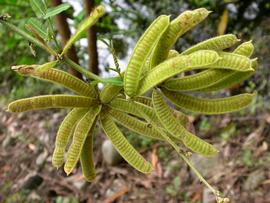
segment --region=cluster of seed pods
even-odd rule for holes
[[[95,178],[95,170],[93,158],[93,142],[95,123],[100,122],[103,130],[123,158],[136,169],[146,174],[153,170],[152,166],[128,141],[118,127],[119,124],[141,135],[169,143],[180,153],[186,150],[205,156],[213,156],[219,152],[215,147],[188,131],[187,126],[188,120],[185,114],[169,106],[166,101],[169,100],[181,110],[209,115],[226,113],[240,110],[248,106],[256,95],[247,93],[223,98],[212,99],[206,98],[198,98],[186,92],[209,92],[231,87],[251,76],[257,67],[257,59],[250,59],[254,48],[251,41],[245,42],[241,44],[231,52],[225,50],[237,44],[239,40],[235,35],[229,34],[212,38],[199,43],[180,53],[172,49],[177,39],[207,17],[210,12],[203,8],[190,11],[186,11],[170,22],[169,16],[162,15],[153,22],[137,42],[123,76],[123,86],[117,86],[110,84],[106,85],[100,90],[95,86],[78,79],[66,72],[53,68],[57,63],[47,63],[46,66],[30,65],[15,66],[11,69],[22,75],[33,77],[59,84],[73,91],[76,95],[46,95],[17,100],[9,104],[8,111],[13,112],[20,112],[37,109],[58,108],[67,108],[71,109],[61,124],[57,133],[52,161],[53,165],[58,168],[63,164],[66,173],[70,174],[79,160],[86,180],[91,181]],[[61,54],[63,56],[79,34],[77,33]],[[183,76],[183,72],[196,70],[194,74]],[[145,97],[146,93],[151,93],[152,97]],[[225,200],[218,197],[220,202]],[[97,21],[92,19],[91,24]],[[86,30],[85,26],[80,30]],[[67,150],[66,159],[64,158]]]

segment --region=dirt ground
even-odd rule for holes
[[[203,203],[214,202],[213,197],[208,189],[195,177],[187,166],[166,143],[153,142],[150,147],[138,149],[155,167],[155,172],[145,175],[138,172],[125,163],[114,166],[108,166],[103,160],[100,147],[105,139],[105,135],[101,133],[100,129],[96,129],[97,133],[95,140],[95,162],[97,174],[95,182],[87,183],[83,178],[80,167],[67,177],[62,168],[58,169],[53,168],[51,161],[56,131],[66,112],[52,110],[48,111],[39,111],[17,114],[11,114],[0,111],[0,202],[12,203],[16,202],[75,203],[79,202],[92,203],[125,203],[174,203],[178,202],[193,203]],[[220,151],[219,156],[212,158],[208,158],[192,155],[191,160],[213,186],[217,188],[233,202],[242,203],[265,203],[270,202],[270,173],[269,169],[270,157],[269,145],[270,141],[270,113],[262,112],[260,114],[248,116],[236,114],[206,117],[192,117],[193,123],[199,136],[214,144]]]

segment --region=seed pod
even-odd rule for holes
[[[117,99],[112,100],[112,102],[110,102],[108,106],[112,108],[113,109],[128,113],[138,117],[141,117],[140,113],[138,113],[138,109],[140,109],[146,113],[153,121],[158,122],[158,119],[155,113],[154,109],[144,104],[137,102],[131,102],[127,100],[119,98],[115,98]]]
[[[123,112],[111,109],[109,112],[110,114],[115,120],[118,123],[132,131],[133,131],[143,136],[145,136],[153,139],[164,140],[162,136],[160,135],[158,131],[155,130],[149,123],[142,121]]]
[[[241,44],[235,49],[233,53],[241,55],[248,57],[249,57],[253,54],[254,50],[254,47],[251,40],[246,42],[245,42]]]
[[[141,103],[150,107],[153,107],[151,98],[143,96],[139,96],[134,98],[133,99],[133,100],[139,103]]]
[[[159,17],[149,26],[149,27],[142,36],[137,43],[135,47],[132,55],[128,65],[125,72],[124,81],[124,88],[125,92],[128,96],[132,97],[136,95],[140,79],[141,79],[143,69],[143,65],[146,61],[147,58],[150,53],[151,49],[153,48],[160,37],[167,28],[169,24],[169,17],[164,15],[163,15]]]
[[[192,11],[186,11],[181,14],[175,19],[170,23],[169,27],[162,37],[161,38],[158,43],[154,53],[152,54],[151,65],[152,69],[154,67],[165,60],[168,56],[169,51],[173,46],[179,37],[199,23],[207,17],[210,12],[204,8],[200,8]]]
[[[100,99],[103,104],[109,103],[112,99],[116,97],[122,89],[122,87],[121,86],[107,85],[101,90],[100,95]]]
[[[39,96],[22,99],[20,99],[10,103],[8,106],[8,111],[11,112],[22,112],[32,110],[42,109],[57,108],[71,108],[75,107],[82,108],[86,108],[90,107],[95,104],[97,104],[97,101],[88,97],[80,96],[60,95],[45,95],[43,96]]]
[[[153,87],[159,84],[165,80],[173,76],[182,72],[194,69],[200,69],[207,66],[208,67],[212,64],[216,62],[220,59],[219,55],[214,51],[206,50],[202,50],[204,51],[199,51],[195,52],[190,55],[186,56],[179,56],[169,59],[164,62],[160,64],[155,68],[150,71],[149,72],[143,79],[140,84],[140,89],[139,87],[138,95],[142,95],[152,88]]]
[[[44,64],[37,66],[36,71],[39,72],[44,72],[49,70],[50,69],[51,69],[57,65],[58,61],[50,61],[52,62],[48,62]]]
[[[83,146],[85,142],[87,136],[90,130],[93,125],[97,115],[98,115],[101,109],[101,106],[94,106],[90,108],[89,109],[89,110],[81,119],[78,123],[74,131],[72,142],[69,149],[67,153],[67,157],[66,162],[64,166],[64,170],[68,176],[70,174],[76,165],[80,157]]]
[[[168,59],[175,57],[180,55],[179,54],[178,51],[174,50],[170,50],[168,54],[167,60]]]
[[[167,89],[173,91],[213,91],[232,86],[242,81],[251,76],[254,72],[253,70],[249,71],[245,72],[241,72],[228,70],[223,70],[209,69],[192,75],[166,81],[163,86]],[[236,50],[247,50],[241,53],[246,53],[242,56],[249,56],[253,49],[250,47],[254,46],[249,42],[247,42],[240,45]],[[257,65],[251,65],[254,70]],[[236,63],[233,67],[238,67]],[[234,54],[239,53],[234,51]],[[252,60],[251,63],[255,63]],[[226,60],[229,62],[229,59]]]
[[[182,52],[181,55],[185,55],[200,50],[210,50],[221,51],[228,48],[232,46],[236,43],[240,41],[235,35],[231,34],[226,34],[228,35],[223,35],[211,38],[207,40],[201,42],[197,44]]]
[[[174,116],[173,114],[173,110],[167,105],[162,96],[157,91],[153,91],[152,98],[155,111],[159,119],[163,126],[172,136],[181,140],[182,140],[186,147],[190,148],[191,150],[205,156],[210,156],[215,155],[218,151],[215,147],[197,137],[186,130],[177,120]]]
[[[212,99],[206,99],[198,98],[177,92],[172,92],[165,89],[162,90],[166,97],[176,105],[182,109],[184,109],[188,111],[211,115],[209,114],[221,114],[230,112],[237,111],[246,107],[250,104],[255,97],[257,93],[250,94],[246,93],[224,98]]]
[[[152,171],[153,169],[152,165],[143,158],[133,147],[127,140],[118,128],[110,116],[103,113],[100,118],[102,127],[105,133],[111,141],[114,146],[121,156],[133,167],[137,170],[143,173],[148,173]]]
[[[96,7],[91,13],[88,18],[87,18],[81,23],[76,31],[77,32],[73,35],[71,37],[66,44],[62,51],[61,56],[62,56],[67,53],[67,52],[75,42],[76,41],[80,38],[83,33],[97,22],[99,18],[103,16],[105,12],[105,10],[104,6],[100,5],[101,6]]]
[[[88,84],[68,73],[57,69],[50,69],[47,71],[43,72],[37,71],[37,66],[35,65],[22,65],[18,66],[13,66],[12,69],[13,70],[19,74],[26,76],[30,76],[33,77],[47,81],[53,82],[57,84],[61,85],[80,95],[86,96],[94,98],[97,98],[97,93],[95,89],[92,85]]]
[[[52,164],[57,168],[59,168],[64,162],[64,155],[66,147],[70,138],[72,134],[72,132],[77,123],[85,114],[88,110],[89,109],[75,108],[73,110],[68,113],[68,114],[62,122],[59,128],[56,136],[55,147],[52,158]]]
[[[93,156],[93,146],[94,130],[97,119],[96,119],[93,124],[91,128],[90,132],[85,141],[83,145],[83,146],[80,157],[80,161],[82,169],[83,174],[87,181],[91,182],[95,179],[96,175],[94,163]]]

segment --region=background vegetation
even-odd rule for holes
[[[70,51],[69,57],[78,62],[83,66],[100,75],[108,75],[107,68],[113,65],[113,59],[108,48],[101,40],[112,40],[122,70],[124,70],[129,56],[138,38],[154,18],[161,14],[170,14],[173,18],[185,10],[205,7],[213,12],[206,20],[178,41],[176,50],[181,51],[198,42],[216,35],[227,33],[237,34],[244,42],[252,39],[255,45],[255,56],[259,58],[259,67],[254,76],[241,85],[219,93],[223,95],[228,95],[243,91],[244,86],[250,91],[255,90],[259,93],[258,99],[250,108],[239,113],[211,117],[190,115],[191,120],[198,135],[217,145],[221,152],[218,157],[211,159],[197,157],[193,160],[214,185],[224,190],[233,202],[270,202],[270,174],[267,166],[270,160],[269,146],[270,142],[270,115],[269,111],[270,91],[270,57],[270,4],[268,0],[245,1],[231,0],[185,0],[171,1],[167,0],[157,1],[137,0],[97,1],[91,0],[71,1],[52,0],[46,1],[50,7],[66,2],[72,6],[68,9],[54,18],[54,30],[57,34],[57,38],[63,45],[82,19],[89,13],[94,6],[100,3],[104,4],[108,12],[97,25],[88,32]],[[37,47],[33,47],[36,53],[35,57],[32,52],[29,43],[13,32],[0,24],[0,101],[1,105],[0,128],[0,202],[113,202],[114,194],[118,202],[212,202],[211,197],[206,189],[198,183],[186,167],[167,146],[146,139],[142,139],[127,131],[130,140],[152,160],[157,169],[155,173],[146,177],[134,171],[124,163],[114,167],[108,166],[104,163],[101,153],[100,146],[104,138],[102,134],[96,138],[96,162],[100,169],[96,182],[92,184],[85,183],[79,171],[66,179],[62,171],[57,171],[51,167],[50,161],[56,128],[63,116],[63,112],[49,111],[42,111],[13,115],[4,112],[7,102],[14,99],[46,93],[53,93],[66,91],[59,87],[30,78],[23,78],[10,70],[11,65],[41,63],[48,61],[48,55]],[[23,30],[30,20],[37,20],[35,13],[28,0],[0,0],[0,6],[1,14],[7,13],[11,15],[11,21]],[[50,26],[45,23],[41,23],[41,27],[45,30]],[[74,75],[81,76],[73,71]]]

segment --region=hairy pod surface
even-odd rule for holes
[[[85,178],[88,182],[92,182],[95,179],[96,175],[93,156],[93,151],[94,133],[95,126],[97,119],[98,118],[96,118],[86,139],[83,145],[83,146],[80,157],[80,161],[83,174]]]
[[[169,51],[173,46],[179,37],[189,30],[202,21],[207,17],[210,12],[204,8],[200,8],[192,11],[186,11],[181,14],[175,19],[171,22],[167,30],[161,38],[158,43],[155,50],[152,55],[150,65],[152,68],[159,64],[161,62],[165,60],[168,56]]]
[[[66,72],[56,69],[50,69],[46,71],[43,72],[37,71],[36,67],[32,66],[25,65],[23,66],[16,66],[12,68],[17,73],[25,76],[29,76],[33,77],[58,84],[63,86],[80,95],[95,98],[97,98],[97,93],[95,89],[92,85],[86,83],[74,76]]]
[[[90,130],[93,125],[97,115],[98,115],[101,109],[101,106],[94,106],[90,108],[89,108],[88,112],[82,117],[76,126],[73,137],[72,142],[67,153],[67,158],[64,167],[64,171],[65,171],[67,175],[69,175],[76,165],[80,157],[83,146],[87,136]]]
[[[138,112],[138,108],[139,109],[145,112],[153,121],[157,122],[159,121],[157,117],[153,108],[149,106],[142,103],[136,102],[131,102],[127,100],[119,98],[116,98],[109,103],[109,106],[113,109],[128,113],[141,118],[141,114]]]
[[[88,110],[89,109],[74,108],[73,110],[69,112],[62,122],[58,130],[56,137],[55,143],[55,147],[52,158],[52,164],[57,168],[59,168],[64,162],[64,155],[68,142],[71,137],[73,130],[75,127],[78,121],[85,115]]]
[[[174,91],[206,91],[204,92],[211,91],[215,91],[223,88],[230,87],[244,80],[252,75],[254,71],[241,72],[229,70],[222,70],[210,69],[208,70],[202,71],[196,74],[175,79],[171,79],[165,82],[163,86],[169,90]],[[252,54],[254,48],[250,41],[239,45],[237,49],[232,53],[242,55],[247,57]],[[251,63],[252,69],[255,69],[256,66],[252,60]],[[234,66],[237,67],[237,65]]]
[[[78,40],[81,36],[88,28],[92,26],[97,22],[99,18],[103,16],[105,12],[105,10],[104,6],[100,5],[101,6],[96,7],[86,19],[81,23],[76,31],[77,32],[73,35],[71,37],[66,44],[61,54],[62,56],[67,53],[67,52],[71,47],[74,43],[74,42]]]
[[[95,104],[97,104],[97,100],[88,97],[82,96],[59,95],[58,95],[45,95],[41,96],[37,96],[23,99],[20,99],[10,103],[8,106],[8,111],[11,112],[23,112],[31,110],[43,109],[54,108],[72,108],[76,107],[81,108],[88,108]]]
[[[226,34],[228,35],[223,35],[211,38],[207,40],[201,42],[189,48],[181,53],[181,55],[185,55],[200,50],[210,50],[221,51],[230,47],[240,41],[235,35],[231,34]]]
[[[111,116],[102,114],[100,117],[101,121],[101,124],[104,131],[108,137],[112,142],[116,149],[123,158],[133,167],[137,170],[143,173],[148,173],[152,171],[153,169],[152,165],[141,156],[133,146],[129,143],[125,137],[121,132],[114,122]]]
[[[122,87],[121,86],[107,85],[101,90],[100,95],[100,97],[101,103],[105,104],[108,103],[118,95],[122,89]]]
[[[202,50],[204,51],[198,51],[191,54],[187,56],[178,56],[167,60],[159,65],[153,69],[151,69],[147,75],[142,79],[138,93],[140,95],[144,94],[145,93],[153,87],[159,84],[165,80],[173,76],[182,72],[194,69],[200,69],[206,66],[208,66],[207,67],[216,62],[220,59],[219,55],[214,51],[206,50]]]
[[[143,68],[143,66],[151,50],[155,45],[156,42],[167,28],[169,24],[169,17],[164,15],[163,15],[159,17],[149,26],[149,27],[142,36],[137,43],[134,49],[133,53],[131,57],[128,65],[125,72],[124,81],[124,86],[125,92],[128,96],[132,97],[136,95],[140,79],[141,79]]]
[[[211,115],[212,114],[221,114],[230,112],[237,111],[246,107],[250,104],[256,95],[255,93],[251,94],[246,93],[224,98],[213,99],[209,99],[199,98],[177,92],[172,92],[165,89],[162,90],[166,97],[171,101],[177,106],[188,111],[194,112]]]
[[[215,155],[218,151],[215,147],[197,137],[186,130],[177,120],[173,114],[173,110],[167,105],[163,98],[161,94],[156,91],[153,91],[152,98],[155,111],[156,112],[159,119],[163,126],[172,136],[181,140],[182,140],[183,144],[190,149],[195,152],[205,156],[210,156]]]
[[[116,122],[129,129],[130,130],[135,132],[143,136],[145,136],[149,138],[161,140],[164,140],[162,136],[160,135],[158,131],[154,130],[156,129],[152,127],[152,125],[146,122],[142,121],[123,112],[111,109],[110,111],[110,115],[114,118]]]

